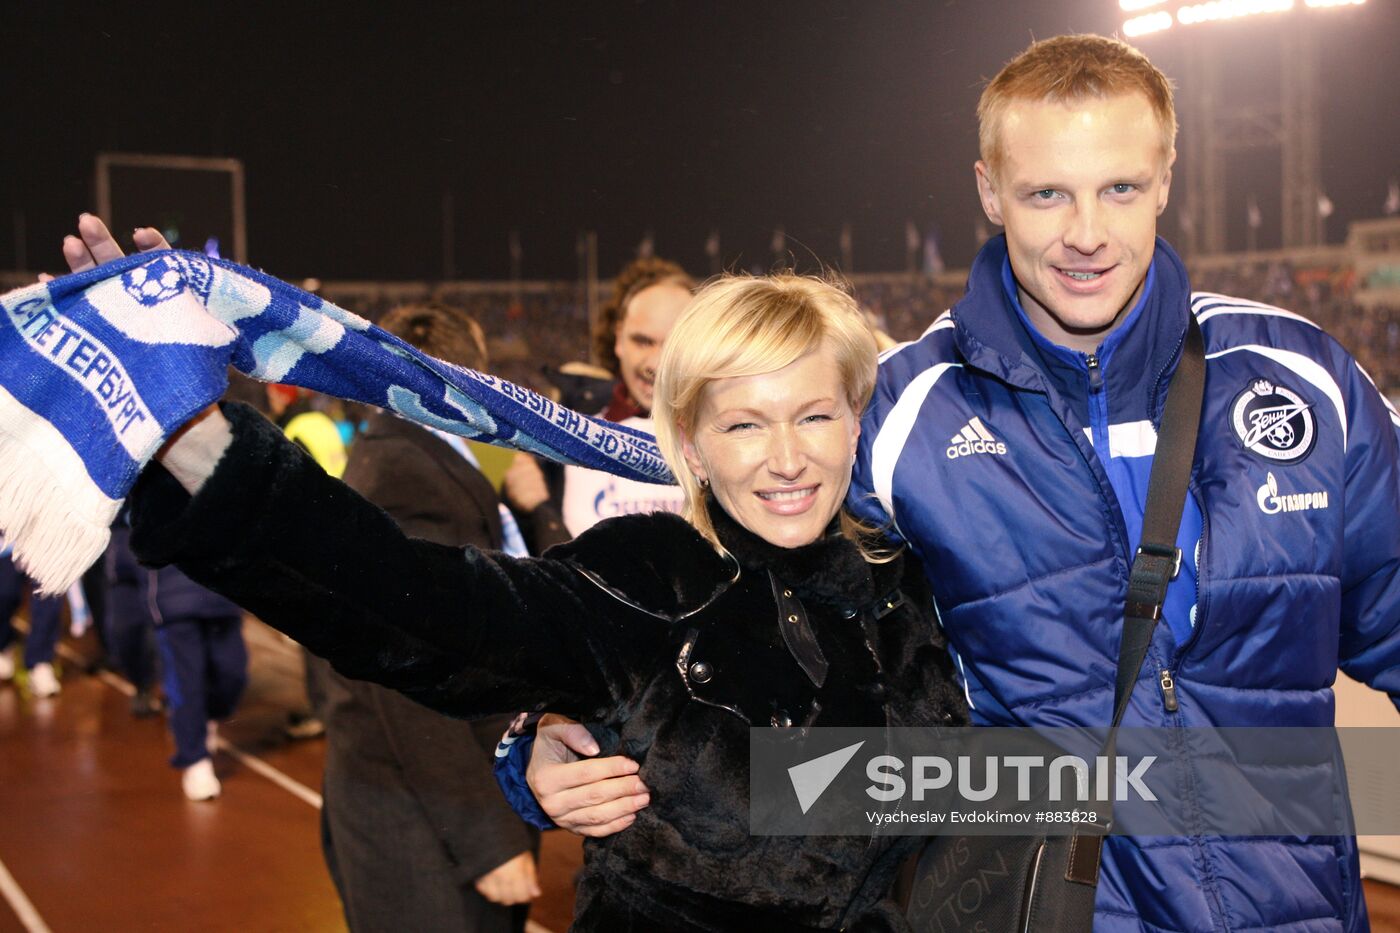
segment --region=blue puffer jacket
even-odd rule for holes
[[[892,526],[923,560],[978,723],[1002,725],[1102,725],[1108,723],[1130,555],[1136,546],[1166,385],[1180,353],[1189,312],[1201,323],[1208,352],[1206,399],[1180,542],[1186,559],[1133,694],[1125,726],[1325,726],[1334,723],[1332,684],[1338,667],[1397,698],[1400,687],[1400,475],[1397,465],[1397,416],[1345,350],[1307,320],[1279,309],[1215,295],[1192,295],[1181,260],[1159,239],[1145,297],[1094,355],[1052,346],[1030,328],[1013,299],[1004,238],[997,237],[977,257],[966,296],[917,341],[887,351],[866,417],[850,503],[864,518]],[[1359,931],[1368,929],[1353,840],[1333,838],[1112,838],[1105,849],[1095,928],[1102,931]]]

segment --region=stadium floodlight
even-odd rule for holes
[[[1367,0],[1172,0],[1163,4],[1140,0],[1116,0],[1122,12],[1120,34],[1135,44],[1152,42],[1155,34],[1168,34],[1173,25],[1187,27],[1181,37],[1188,52],[1186,66],[1190,74],[1182,86],[1191,90],[1181,109],[1190,115],[1190,132],[1182,135],[1192,150],[1190,160],[1197,170],[1184,173],[1190,210],[1181,220],[1189,252],[1220,253],[1228,248],[1225,180],[1227,155],[1242,148],[1268,148],[1278,153],[1282,170],[1281,236],[1285,247],[1316,245],[1325,242],[1326,201],[1321,200],[1321,107],[1319,39],[1307,18],[1331,16],[1330,10],[1363,7]],[[1251,42],[1266,35],[1278,42],[1282,74],[1276,96],[1264,103],[1231,102],[1219,64],[1232,43]],[[1197,24],[1235,23],[1241,20],[1256,20],[1249,26],[1213,26]],[[1261,14],[1286,14],[1259,21]]]
[[[1168,29],[1172,26],[1173,22],[1170,12],[1163,10],[1131,18],[1123,23],[1122,30],[1125,37],[1132,38]]]
[[[1193,25],[1198,23],[1232,19],[1267,13],[1286,12],[1295,6],[1294,0],[1211,0],[1207,2],[1183,6],[1177,10],[1177,21],[1184,25]]]
[[[1172,3],[1168,7],[1128,18],[1121,25],[1122,34],[1129,39],[1167,30],[1171,25],[1174,12],[1176,22],[1186,25],[1236,19],[1260,14],[1287,12],[1298,6],[1297,0],[1209,0],[1195,3]],[[1303,5],[1311,9],[1322,9],[1364,5],[1367,0],[1305,0]],[[1168,0],[1118,0],[1122,11],[1132,13],[1163,5]]]

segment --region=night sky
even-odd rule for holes
[[[246,164],[249,259],[282,278],[399,279],[442,277],[443,194],[452,195],[457,278],[506,278],[510,275],[509,230],[519,230],[525,278],[571,278],[577,274],[576,238],[584,228],[598,231],[601,275],[610,276],[651,229],[658,252],[706,274],[705,240],[717,227],[726,265],[769,267],[772,230],[781,224],[797,263],[837,262],[841,224],[853,225],[855,272],[903,269],[906,221],[937,228],[950,266],[969,262],[978,212],[971,167],[976,157],[974,108],[982,81],[1034,37],[1070,31],[1113,32],[1121,21],[1114,0],[878,2],[517,2],[395,6],[373,16],[350,4],[322,8],[290,3],[234,14],[237,4],[108,4],[131,12],[96,16],[76,5],[10,2],[0,14],[1,124],[10,133],[0,174],[0,267],[55,268],[61,237],[93,202],[93,159],[100,150],[237,157]],[[1400,13],[1394,0],[1372,0],[1363,7],[1309,14],[1317,21],[1324,52],[1323,184],[1336,206],[1328,237],[1340,242],[1347,220],[1379,215],[1389,179],[1400,175]],[[1231,83],[1242,94],[1266,93],[1278,74],[1273,42],[1257,24],[1224,26]],[[1257,186],[1265,218],[1261,246],[1277,243],[1277,169],[1255,158],[1232,165],[1230,179]],[[1197,34],[1180,26],[1139,45],[1179,82],[1183,43]],[[1170,207],[1161,229],[1170,238],[1177,229]],[[1243,217],[1230,218],[1242,242]]]

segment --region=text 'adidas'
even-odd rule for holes
[[[954,459],[979,454],[1005,455],[1007,451],[1006,443],[996,440],[979,418],[975,415],[959,432],[951,438],[951,443],[947,450],[947,458]]]

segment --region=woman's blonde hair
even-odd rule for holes
[[[658,366],[653,409],[658,443],[685,496],[685,517],[712,543],[722,550],[706,509],[703,487],[689,469],[683,451],[684,438],[692,436],[706,387],[715,380],[756,375],[779,370],[825,344],[832,346],[850,407],[858,419],[872,395],[876,376],[877,352],[875,336],[852,296],[841,287],[821,278],[785,273],[770,276],[726,275],[710,281],[697,292],[666,340]],[[842,532],[861,545],[871,532],[842,511]]]

